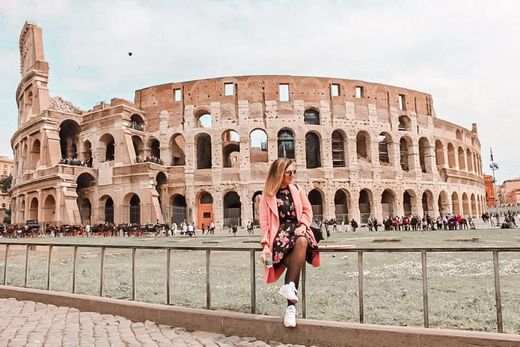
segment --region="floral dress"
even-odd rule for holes
[[[297,219],[296,212],[292,196],[288,187],[284,188],[280,188],[276,195],[276,199],[280,223],[280,226],[274,241],[273,248],[273,263],[274,267],[280,266],[285,255],[290,254],[294,247],[296,241],[298,237],[303,237],[303,235],[295,235],[295,229],[301,225]],[[313,253],[318,247],[317,243],[313,241],[309,235],[305,232],[305,237],[307,237],[308,245],[306,255],[306,261],[310,263],[312,262]]]

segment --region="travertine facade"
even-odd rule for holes
[[[199,225],[214,220],[217,226],[246,222],[257,217],[255,210],[269,164],[279,156],[293,157],[296,162],[298,186],[308,191],[315,215],[329,218],[366,220],[370,214],[380,219],[387,215],[456,213],[478,215],[486,208],[478,137],[476,124],[469,130],[436,117],[430,95],[412,90],[361,81],[330,78],[283,76],[247,76],[218,78],[160,85],[137,90],[133,102],[115,99],[84,112],[58,98],[50,98],[47,87],[48,63],[44,60],[41,29],[29,23],[24,26],[20,40],[22,79],[16,94],[19,107],[19,128],[11,139],[15,157],[15,178],[13,191],[13,220],[19,223],[31,218],[46,223],[141,222],[193,220]],[[77,158],[67,164],[59,164],[64,158]],[[77,165],[92,162],[92,167]]]

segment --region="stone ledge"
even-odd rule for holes
[[[271,340],[285,343],[324,346],[422,346],[426,347],[443,346],[489,346],[512,347],[520,345],[520,335],[478,332],[446,329],[434,329],[337,322],[305,319],[299,319],[297,329],[288,329],[283,326],[281,317],[248,314],[227,311],[196,309],[138,302],[83,295],[8,286],[0,286],[0,297],[39,302],[52,305],[73,307],[82,311],[118,315],[134,321],[142,322],[149,320],[156,323],[185,328],[194,331],[199,330],[227,335],[250,336],[267,341]]]

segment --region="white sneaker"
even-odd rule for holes
[[[298,293],[295,287],[294,282],[289,282],[289,283],[282,286],[279,290],[279,294],[283,296],[288,300],[292,302],[297,303],[298,301],[297,293]]]
[[[296,327],[296,307],[293,305],[289,305],[286,310],[284,318],[284,323],[285,327],[289,328],[293,328]]]

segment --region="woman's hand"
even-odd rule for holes
[[[260,259],[264,265],[265,267],[267,260],[272,258],[272,254],[268,245],[266,243],[264,246],[261,254]]]

